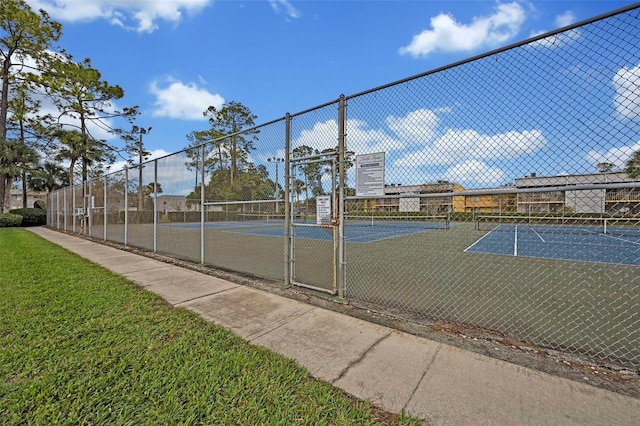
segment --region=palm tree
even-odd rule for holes
[[[0,211],[4,212],[8,211],[10,200],[10,191],[15,179],[22,176],[26,168],[31,167],[32,162],[37,161],[37,155],[34,149],[15,139],[8,140],[0,140],[0,178],[3,183],[2,199],[0,199]],[[26,172],[24,176],[26,179]]]
[[[74,178],[74,172],[78,161],[82,160],[83,167],[91,165],[102,160],[108,156],[99,142],[85,137],[78,131],[60,130],[56,135],[61,144],[55,157],[57,161],[62,161],[69,160],[68,176],[69,184],[73,186]]]
[[[40,159],[38,154],[34,148],[24,145],[21,149],[21,155],[19,159],[19,165],[21,169],[21,173],[20,175],[22,187],[22,207],[25,208],[27,207],[27,200],[28,178],[32,171],[36,169],[38,166]]]
[[[68,176],[64,169],[56,163],[47,161],[32,172],[31,176],[29,178],[29,186],[36,191],[45,191],[50,192],[68,185],[67,181]]]
[[[625,172],[630,178],[635,179],[640,177],[640,149],[632,155],[626,164]]]

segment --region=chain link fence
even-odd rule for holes
[[[640,365],[640,10],[632,7],[480,56],[336,101],[111,174],[95,181],[51,193],[48,199],[48,225],[224,269],[333,294],[414,318],[483,329],[529,344],[638,369]]]

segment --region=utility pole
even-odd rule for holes
[[[150,127],[146,129],[142,128],[139,129],[139,140],[137,144],[139,160],[139,174],[138,197],[138,212],[143,212],[143,181],[142,183],[143,175],[143,170],[142,163],[144,159],[146,153],[143,147],[143,134],[146,134],[150,132],[152,128]]]

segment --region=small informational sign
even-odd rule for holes
[[[319,225],[331,225],[332,219],[331,196],[318,196],[316,199],[316,223]]]
[[[420,198],[399,198],[399,212],[416,212],[420,211]]]
[[[384,182],[385,160],[385,152],[356,155],[356,196],[385,196]]]

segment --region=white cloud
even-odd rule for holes
[[[495,185],[502,184],[505,180],[505,174],[501,169],[489,167],[488,165],[483,162],[475,160],[470,160],[458,164],[452,167],[445,172],[443,176],[445,180],[461,183],[469,183],[471,182],[482,185]]]
[[[519,31],[526,18],[524,10],[521,5],[516,2],[509,3],[498,3],[493,15],[473,18],[470,24],[458,23],[452,15],[442,13],[430,19],[431,29],[425,30],[419,34],[414,36],[410,44],[399,49],[399,54],[409,54],[414,57],[425,57],[436,51],[450,52],[457,51],[469,51],[488,46],[489,47],[496,46],[513,38]]]
[[[103,19],[121,27],[143,33],[153,32],[158,26],[157,21],[162,20],[170,22],[178,22],[182,19],[183,13],[194,14],[199,12],[212,2],[212,0],[164,0],[160,1],[138,0],[27,0],[27,2],[34,10],[45,9],[53,19],[70,22]]]
[[[154,108],[152,112],[153,116],[192,120],[205,120],[203,113],[210,105],[220,109],[225,101],[221,95],[217,94],[213,94],[193,83],[184,83],[180,81],[170,80],[168,85],[161,87],[157,81],[152,82],[151,87],[151,91],[156,97]]]
[[[287,17],[292,18],[298,18],[301,16],[298,10],[292,5],[290,1],[286,0],[268,0],[273,10],[278,14],[283,10]]]
[[[388,127],[403,141],[409,144],[426,143],[432,140],[436,135],[436,131],[439,125],[440,120],[435,111],[427,109],[418,109],[409,113],[403,117],[388,116],[385,121]]]
[[[561,48],[566,46],[576,41],[581,37],[582,37],[582,33],[577,29],[572,30],[549,36],[531,43],[527,45],[532,47],[539,48]]]
[[[549,48],[555,48],[562,47],[573,42],[582,36],[581,32],[577,29],[573,29],[565,32],[544,38],[529,45],[534,47]],[[558,28],[564,27],[572,24],[576,21],[576,17],[572,11],[565,11],[564,13],[556,16],[555,21],[555,27]],[[541,30],[539,31],[535,31],[530,34],[530,37],[535,37],[543,34],[547,32],[546,30]]]
[[[446,133],[432,144],[427,144],[422,150],[408,154],[395,162],[397,166],[417,167],[427,165],[447,165],[454,164],[469,160],[500,159],[511,159],[535,153],[545,147],[547,142],[541,131],[535,130],[519,132],[513,131],[492,136],[481,134],[472,129],[462,130],[449,129]]]
[[[587,154],[586,158],[589,163],[592,164],[595,172],[597,164],[604,163],[609,163],[614,164],[616,170],[622,170],[625,168],[628,161],[635,152],[640,151],[640,141],[639,141],[632,145],[611,148],[607,152],[591,151]]]
[[[616,110],[621,117],[632,119],[640,119],[640,65],[633,68],[629,68],[623,67],[616,73],[613,79],[613,83],[616,90],[615,102]]]
[[[366,122],[355,119],[348,119],[346,123],[347,142],[348,148],[357,154],[369,152],[386,152],[404,148],[404,144],[398,140],[393,138],[382,129],[373,129],[369,128]],[[328,121],[315,123],[312,129],[305,129],[301,131],[300,136],[292,142],[293,148],[305,145],[318,149],[320,151],[330,148],[335,148],[338,144],[338,124],[336,120],[326,120]]]
[[[555,23],[556,27],[560,28],[563,27],[573,24],[576,20],[576,18],[573,12],[569,10],[568,10],[563,13],[564,14],[557,15],[555,19]]]
[[[148,161],[163,157],[169,155],[169,153],[162,149],[155,149],[157,150],[150,151],[150,154],[142,161]],[[114,172],[124,170],[124,168],[129,166],[129,162],[125,160],[120,160],[110,165],[110,172]],[[138,164],[138,156],[132,156],[130,160],[134,166]],[[183,166],[184,169],[184,163]]]
[[[171,155],[163,149],[157,149],[150,152],[150,155],[145,158],[143,170],[143,182],[147,183],[153,181],[154,175],[154,169],[153,165],[150,161],[158,159],[157,177],[162,191],[162,195],[187,195],[193,191],[196,179],[196,170],[188,171],[184,165],[189,160],[184,152]],[[132,165],[125,161],[119,161],[110,165],[109,170],[110,175],[121,171],[126,167],[134,167],[135,172],[129,172],[129,179],[137,179],[138,166],[138,157],[131,157]],[[115,178],[124,178],[123,174],[114,175]]]

